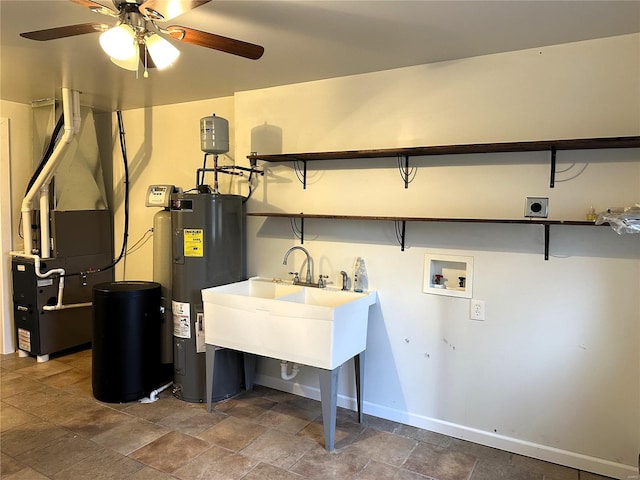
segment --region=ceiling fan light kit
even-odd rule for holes
[[[110,57],[111,62],[120,67],[124,69],[137,72],[139,65],[140,61],[139,54],[139,47],[136,43],[135,47],[135,51],[134,55],[122,60],[117,59],[113,57]]]
[[[125,3],[117,5],[120,10],[119,18],[120,24],[108,30],[100,35],[100,43],[102,48],[110,57],[113,63],[120,67],[128,70],[137,71],[141,59],[143,64],[145,74],[147,78],[147,67],[153,67],[163,69],[173,64],[180,54],[179,50],[157,33],[163,31],[155,24],[155,20],[165,18],[153,9],[145,8],[148,16],[144,16],[138,9],[138,3]],[[152,62],[148,62],[147,53],[151,56]],[[142,47],[144,56],[139,56]]]
[[[128,25],[122,24],[118,26],[110,29],[100,35],[100,45],[110,58],[113,63],[122,68],[133,71],[137,70],[140,57],[140,45],[146,48],[156,68],[163,69],[173,64],[180,54],[179,50],[166,40],[156,33],[147,33],[142,37],[138,38],[132,28]]]
[[[255,60],[260,59],[265,49],[261,46],[181,26],[172,25],[162,29],[155,21],[167,21],[173,18],[209,2],[209,0],[113,0],[116,11],[92,0],[69,0],[72,2],[88,8],[93,12],[118,18],[117,24],[113,27],[103,24],[89,23],[21,33],[22,38],[40,41],[45,41],[102,31],[98,42],[114,64],[124,69],[137,72],[141,61],[144,69],[144,76],[148,77],[147,68],[166,68],[174,63],[180,55],[180,51],[170,42],[165,39],[161,34],[167,35],[175,40]]]
[[[133,29],[128,25],[122,24],[108,30],[100,35],[99,41],[102,48],[112,59],[119,60],[125,60],[129,59],[137,54],[137,50],[136,35]]]
[[[157,68],[161,70],[173,64],[180,54],[180,51],[169,42],[157,34],[152,34],[146,37],[146,46],[151,57]]]

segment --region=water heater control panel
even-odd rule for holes
[[[152,185],[148,187],[147,196],[145,206],[150,207],[154,207],[169,208],[171,204],[171,194],[177,191],[174,185]]]

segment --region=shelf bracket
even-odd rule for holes
[[[396,237],[401,247],[401,251],[405,251],[406,224],[406,220],[397,220],[393,223],[395,223],[395,227]]]
[[[303,189],[306,189],[307,169],[307,162],[308,161],[304,160],[297,159],[293,161],[295,174],[298,179],[303,186]],[[301,168],[300,163],[303,163]]]
[[[300,223],[299,227],[296,223],[296,217],[289,217],[291,228],[294,236],[300,240],[301,244],[304,244],[304,217],[300,217]]]
[[[556,154],[557,152],[555,147],[552,147],[551,150],[550,172],[550,188],[554,188],[555,184],[556,164]]]
[[[404,159],[405,163],[404,164],[404,168],[402,174],[402,176],[404,180],[404,188],[408,190],[409,180],[409,156],[405,155]],[[402,248],[403,248],[404,251],[404,245]]]
[[[549,257],[549,249],[550,229],[550,225],[548,224],[544,224],[544,257],[545,261],[548,261]]]
[[[401,160],[401,155],[398,155],[397,161],[400,174],[401,177],[404,182],[404,188],[408,189],[409,184],[412,182],[415,177],[416,173],[416,166],[412,170],[409,165],[409,155],[404,155],[404,164]]]

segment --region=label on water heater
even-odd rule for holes
[[[196,353],[202,353],[206,352],[205,338],[204,327],[204,313],[198,312],[196,315],[197,320],[196,323]]]
[[[183,233],[184,237],[184,257],[203,257],[203,238],[204,234],[202,229],[184,229]]]
[[[181,338],[191,338],[190,319],[190,304],[182,302],[172,301],[173,325],[173,336]]]
[[[31,344],[30,331],[18,327],[18,349],[30,352],[31,350]]]

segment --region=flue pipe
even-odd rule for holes
[[[51,254],[50,228],[49,221],[50,214],[49,195],[49,183],[45,183],[39,191],[40,199],[40,234],[41,238],[40,249],[40,256],[42,259],[46,259],[50,258]]]
[[[80,127],[80,121],[79,92],[62,87],[62,92],[64,123],[64,134],[56,146],[51,156],[25,196],[21,206],[24,243],[24,254],[31,254],[32,236],[31,226],[32,222],[32,203],[35,197],[44,186],[48,187],[56,168],[73,137]],[[41,236],[41,247],[47,254],[46,259],[50,252],[50,244],[48,224],[49,218],[48,198],[45,206],[46,218],[41,218],[41,233],[44,232],[47,236]],[[41,196],[40,201],[41,207],[45,203]],[[45,223],[46,227],[42,228]]]

